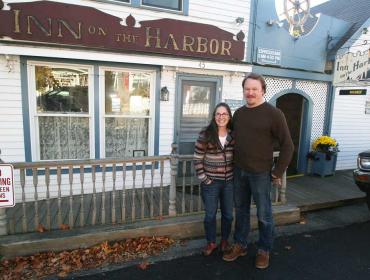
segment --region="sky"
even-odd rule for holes
[[[313,7],[320,4],[329,1],[327,0],[311,0],[311,6]]]
[[[279,16],[279,20],[283,20],[284,18],[284,0],[275,0],[276,8],[278,16]],[[310,2],[310,6],[311,8],[318,5],[330,1],[328,0],[311,0]],[[300,0],[300,2],[303,2],[303,0]]]

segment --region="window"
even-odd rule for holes
[[[189,0],[98,0],[101,2],[105,2],[119,4],[127,6],[128,5],[138,8],[159,9],[167,10],[167,12],[178,13],[180,13],[184,15],[188,15],[189,7]]]
[[[30,99],[30,113],[32,140],[31,139],[33,158],[39,160],[78,159],[87,159],[93,156],[92,148],[92,127],[91,114],[92,108],[90,99],[91,93],[90,78],[89,74],[91,70],[87,67],[64,65],[53,65],[33,64],[31,63],[29,67],[31,96]]]
[[[150,6],[155,7],[169,9],[173,10],[182,11],[182,1],[180,0],[142,0],[142,5]]]
[[[152,154],[152,148],[154,140],[151,135],[153,130],[152,126],[154,99],[153,88],[154,82],[154,72],[138,72],[129,70],[113,69],[102,69],[101,75],[104,79],[102,82],[104,100],[102,101],[103,109],[102,108],[103,116],[102,127],[104,132],[102,141],[103,145],[103,157],[110,158],[128,157],[148,155]]]

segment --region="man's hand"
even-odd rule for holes
[[[272,184],[277,186],[280,187],[282,186],[282,182],[281,178],[280,178],[273,174],[271,174],[272,178]]]

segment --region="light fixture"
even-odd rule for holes
[[[7,69],[8,67],[8,71],[9,73],[13,71],[14,67],[14,60],[12,60],[10,56],[7,54],[5,54],[6,64]]]
[[[273,26],[275,23],[280,29],[283,25],[283,22],[281,22],[278,20],[269,19],[266,23],[268,26]]]
[[[165,86],[161,88],[160,95],[160,100],[163,101],[169,101],[169,91],[167,87]]]
[[[242,17],[237,17],[235,20],[235,21],[237,24],[241,24],[245,22],[243,21],[246,20]]]

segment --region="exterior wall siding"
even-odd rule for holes
[[[337,164],[337,170],[348,169],[354,169],[357,165],[357,153],[370,149],[370,114],[365,114],[365,102],[370,99],[370,88],[368,85],[367,90],[367,95],[360,95],[356,96],[352,95],[339,95],[339,89],[350,89],[346,87],[336,88],[335,93],[335,104],[333,112],[332,121],[331,136],[335,138],[339,144],[340,153],[338,153]],[[356,87],[349,87],[352,89],[356,89]],[[361,87],[362,89],[367,87]]]
[[[0,55],[0,135],[0,145],[1,153],[0,157],[4,162],[25,161],[23,128],[22,105],[20,68],[19,57],[14,56],[10,56],[6,59],[5,55]]]

